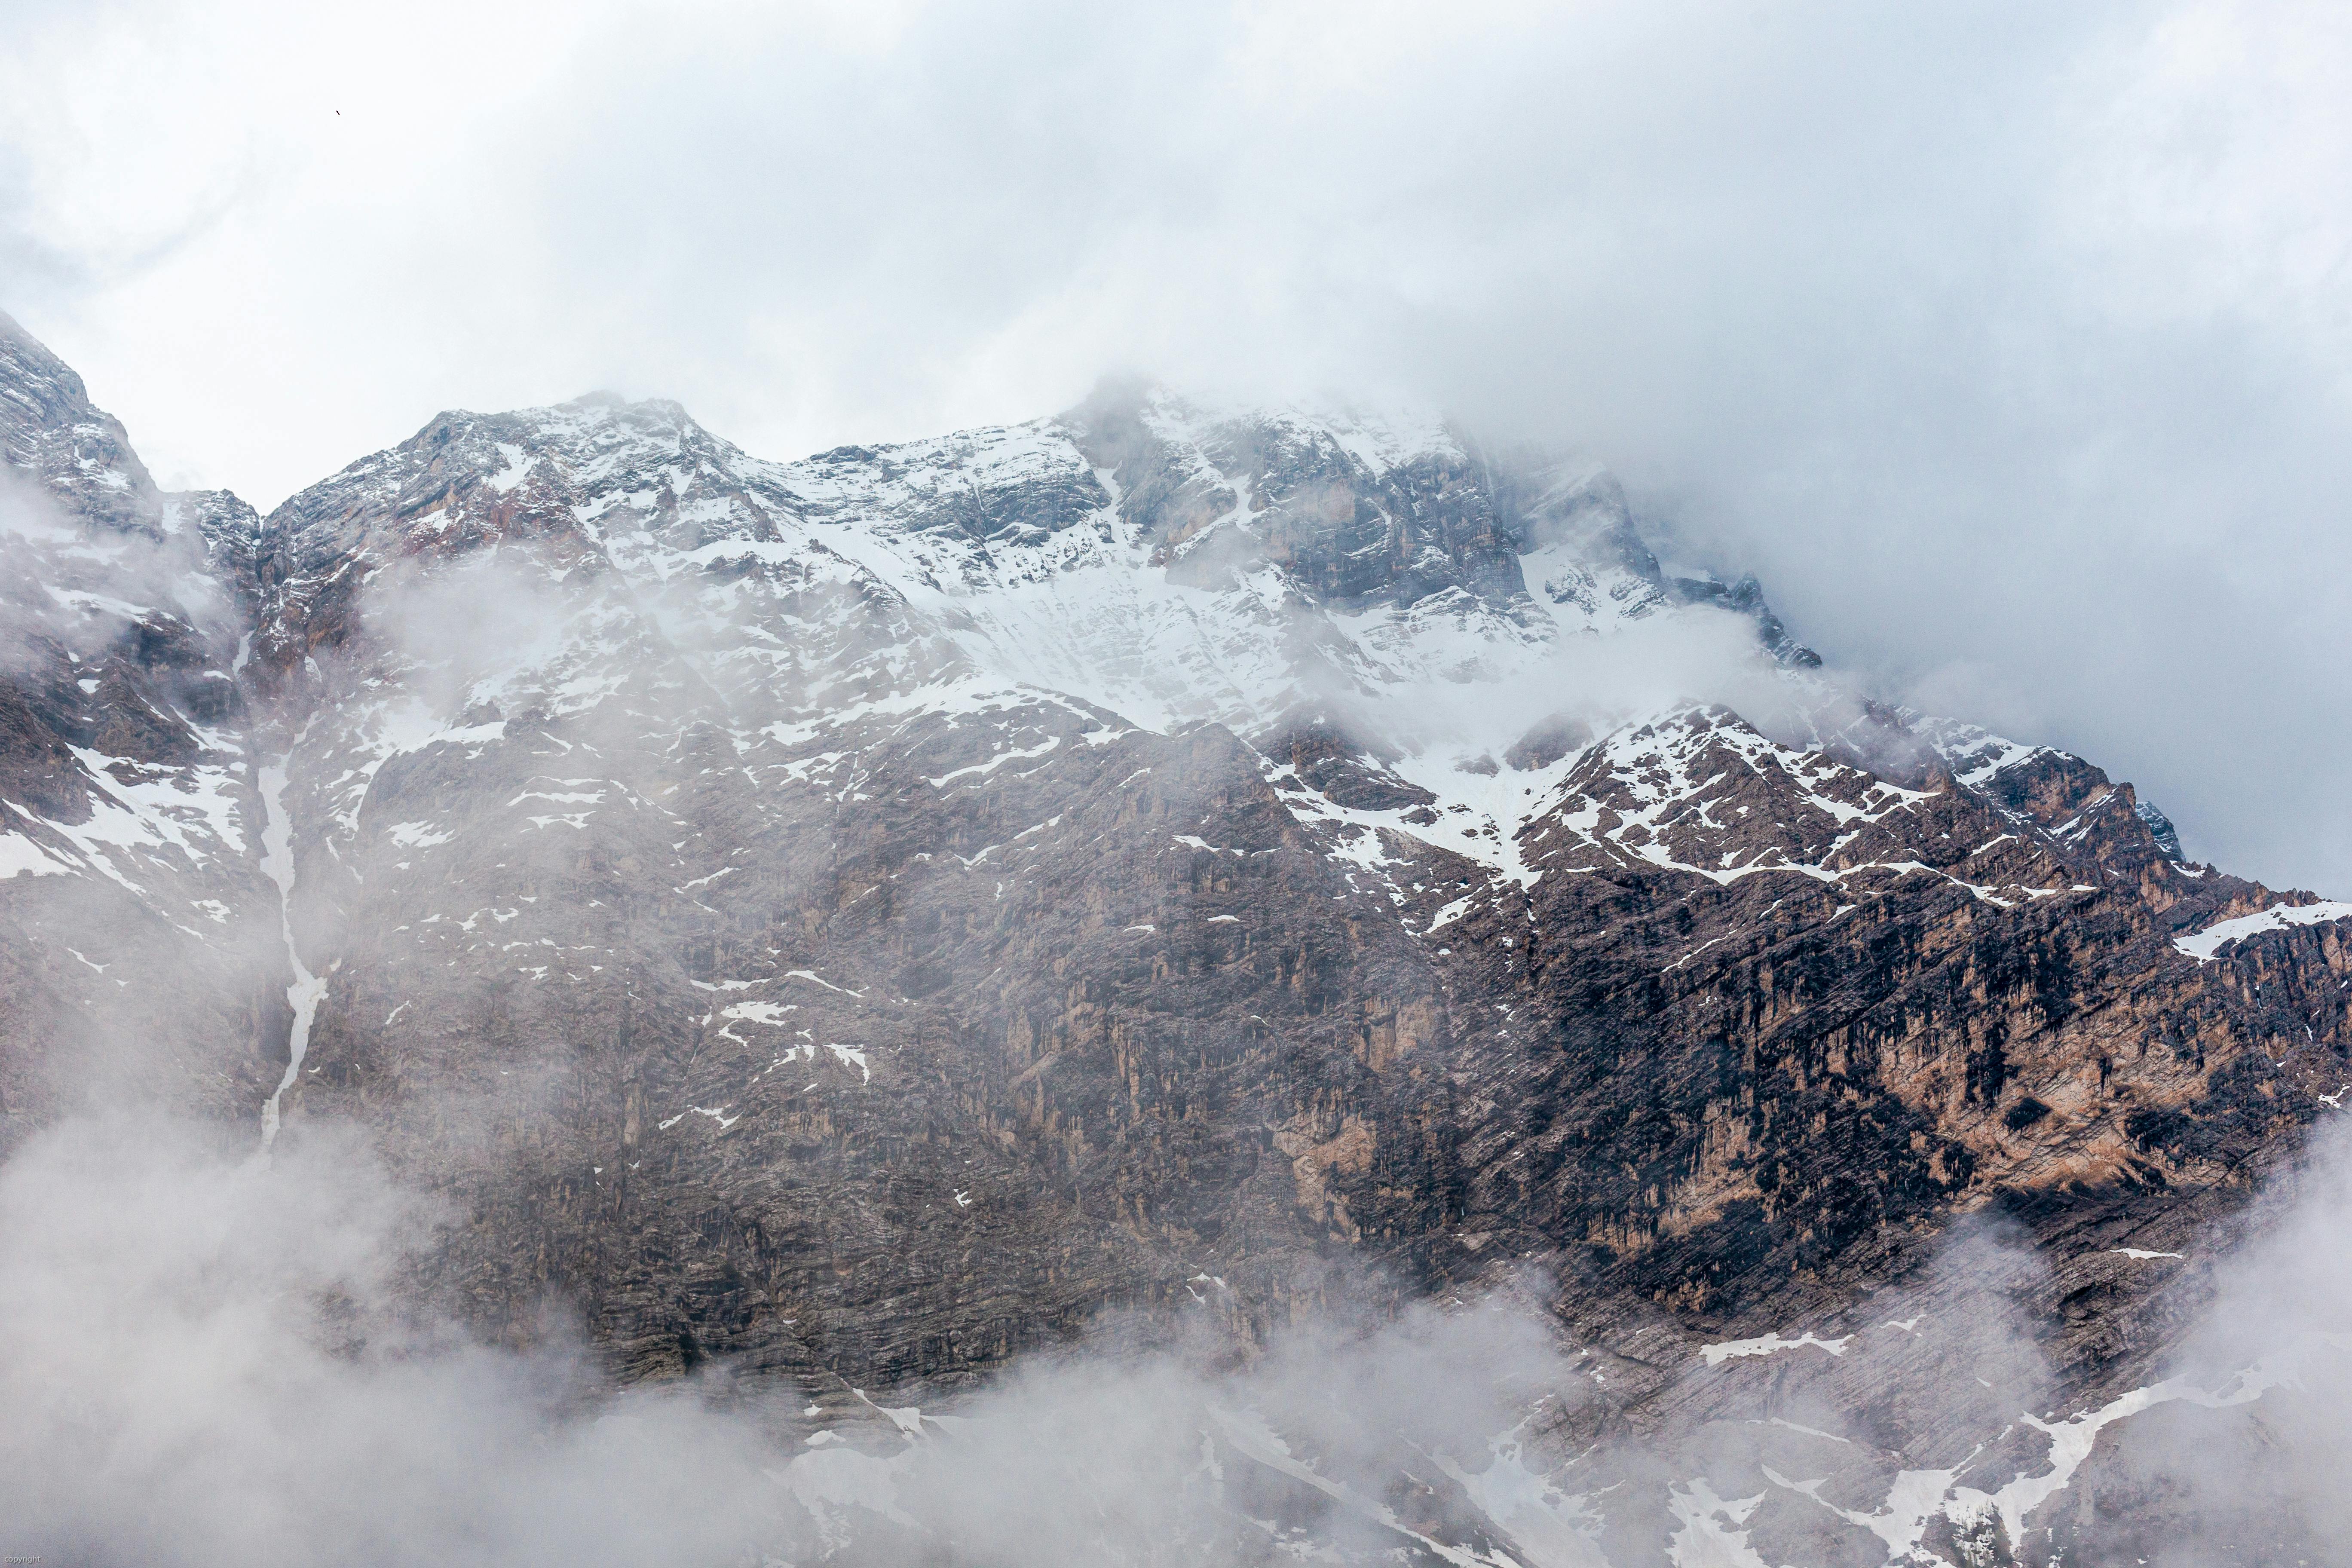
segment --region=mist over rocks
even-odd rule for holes
[[[478,1497],[497,1553],[545,1560],[554,1498],[610,1493],[566,1549],[585,1561],[726,1561],[745,1542],[798,1559],[1270,1560],[1296,1550],[1461,1563],[2046,1562],[2102,1560],[2083,1522],[2140,1410],[2242,1412],[2269,1340],[2150,1400],[2221,1284],[2210,1260],[2279,1219],[2250,1202],[2352,1082],[2347,927],[2317,901],[2184,861],[2160,815],[2088,761],[1864,700],[1781,624],[1759,587],[1676,561],[1591,462],[1497,447],[1410,409],[1223,406],[1120,383],[1062,416],[781,463],[749,457],[670,405],[597,396],[502,416],[449,412],[259,517],[226,494],[161,495],[73,375],[11,326],[4,689],[0,1091],[18,1254],[63,1268],[40,1215],[103,1178],[130,1210],[57,1300],[194,1269],[238,1330],[326,1347],[292,1405],[360,1412],[389,1387],[399,1422],[479,1445],[533,1432],[529,1465],[469,1479],[404,1445],[394,1468]],[[152,1561],[152,1539],[94,1530],[104,1490],[54,1492],[59,1553]],[[990,1497],[1055,1498],[1107,1470],[1150,1475],[1076,1535]],[[385,1491],[305,1540],[396,1539],[425,1505]],[[302,1260],[338,1190],[365,1211],[350,1263]],[[656,1539],[647,1478],[709,1503],[688,1537]],[[140,1237],[175,1186],[206,1216],[161,1258]],[[310,1184],[259,1256],[236,1250],[236,1216]],[[121,1355],[178,1353],[127,1318]],[[135,1384],[109,1419],[144,1430]]]

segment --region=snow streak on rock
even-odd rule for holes
[[[296,875],[292,841],[293,826],[284,801],[289,758],[262,770],[260,784],[266,815],[260,868],[279,891],[280,931],[292,977],[285,994],[292,1014],[286,1068],[262,1110],[262,1149],[267,1152],[278,1132],[281,1098],[301,1073],[312,1023],[328,989],[325,980],[308,969],[294,933],[292,906]]]

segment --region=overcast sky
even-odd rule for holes
[[[1730,568],[1754,568],[1801,635],[1887,691],[2090,755],[2178,816],[2191,851],[2272,880],[2352,897],[2352,30],[2341,4],[1402,5],[625,5],[331,7],[6,0],[0,66],[0,304],[79,368],[167,485],[229,485],[262,506],[422,425],[435,410],[551,402],[598,386],[676,397],[720,434],[772,457],[1054,410],[1112,369],[1226,386],[1418,395],[1490,433],[1570,439],[1620,468],[1642,503]]]

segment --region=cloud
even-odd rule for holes
[[[813,1441],[788,1387],[738,1395],[720,1380],[614,1392],[602,1386],[555,1305],[528,1351],[488,1346],[415,1306],[403,1272],[454,1215],[390,1178],[355,1130],[311,1125],[262,1161],[192,1125],[134,1112],[67,1120],[26,1142],[0,1171],[0,1325],[13,1349],[0,1371],[10,1553],[93,1563],[411,1562],[640,1563],[784,1561],[856,1535],[982,1563],[1153,1561],[1181,1541],[1191,1561],[1255,1560],[1266,1551],[1263,1513],[1328,1537],[1395,1542],[1381,1521],[1408,1439],[1492,1467],[1486,1444],[1565,1382],[1559,1350],[1535,1318],[1496,1310],[1449,1315],[1419,1307],[1381,1326],[1339,1322],[1291,1335],[1251,1372],[1214,1372],[1189,1354],[1098,1334],[1084,1354],[1036,1362],[945,1420],[866,1402],[865,1416]],[[1319,1467],[1319,1483],[1286,1486],[1283,1465]]]
[[[2352,1216],[2352,1133],[2334,1118],[2316,1129],[2301,1158],[2278,1169],[2245,1212],[2200,1237],[2168,1289],[2172,1316],[2190,1325],[2147,1408],[2108,1429],[2084,1489],[2095,1489],[2097,1510],[2078,1510],[2072,1531],[2107,1552],[2166,1568],[2191,1568],[2252,1549],[2270,1561],[2326,1561],[2352,1523],[2335,1461],[2351,1440],[2352,1274],[2339,1240]]]
[[[454,406],[551,402],[596,384],[673,396],[750,449],[777,456],[1025,416],[1071,403],[1108,367],[1272,391],[1333,385],[1426,395],[1496,436],[1566,438],[1617,465],[1645,508],[1733,569],[1757,569],[1800,636],[1885,689],[2092,755],[2176,816],[2192,851],[2277,881],[2352,889],[2352,829],[2335,784],[2352,766],[2352,560],[2338,520],[2352,466],[2347,160],[2352,142],[2352,22],[2321,5],[1869,9],[1816,4],[1347,6],[1296,1],[1162,12],[1027,5],[425,7],[397,30],[278,5],[39,7],[0,72],[0,253],[24,261],[13,310],[80,366],[167,479],[234,484],[265,503]]]
[[[656,1398],[632,1402],[619,1421],[562,1420],[577,1371],[562,1354],[502,1355],[403,1318],[386,1287],[391,1269],[433,1228],[431,1207],[390,1184],[354,1137],[316,1132],[272,1165],[235,1157],[186,1127],[132,1116],[61,1124],[17,1152],[0,1177],[0,1246],[11,1259],[0,1308],[19,1349],[0,1378],[17,1417],[0,1442],[11,1477],[10,1551],[66,1561],[173,1563],[411,1560],[417,1550],[479,1561],[709,1561],[751,1527],[740,1508],[749,1445],[728,1418]]]
[[[2340,1137],[2270,1194],[2243,1254],[2181,1269],[2165,1316],[2195,1326],[2168,1381],[2056,1405],[2027,1298],[2046,1295],[2043,1259],[1996,1227],[1958,1226],[1920,1268],[1824,1336],[1740,1340],[1718,1363],[1664,1325],[1620,1325],[1622,1355],[1569,1343],[1535,1275],[1459,1283],[1444,1306],[1339,1275],[1291,1281],[1318,1312],[1252,1345],[1223,1281],[1198,1275],[1183,1325],[1103,1321],[1076,1346],[1036,1355],[940,1410],[911,1390],[804,1410],[789,1383],[731,1382],[728,1373],[617,1391],[604,1384],[561,1300],[493,1346],[421,1304],[413,1268],[463,1214],[390,1176],[357,1128],[310,1122],[260,1160],[250,1135],[118,1106],[50,1126],[0,1165],[0,1392],[8,1552],[74,1563],[708,1563],[931,1558],[965,1563],[1251,1562],[1318,1543],[1383,1556],[1406,1538],[1499,1547],[1537,1568],[1643,1561],[1674,1531],[1688,1560],[1736,1562],[1750,1531],[1773,1560],[1828,1561],[1875,1534],[1892,1545],[1941,1531],[1989,1538],[2005,1515],[2162,1563],[2208,1561],[2216,1545],[2258,1539],[2310,1547],[2339,1537],[2347,1330],[2340,1247],[2352,1166]]]

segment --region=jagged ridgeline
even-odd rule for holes
[[[259,516],[226,492],[163,493],[71,370],[1,317],[0,1140],[104,1106],[158,1101],[251,1145],[359,1125],[402,1178],[461,1212],[400,1288],[490,1339],[527,1342],[562,1300],[619,1382],[719,1372],[826,1426],[921,1442],[907,1415],[1118,1313],[1250,1353],[1341,1304],[1533,1292],[1579,1370],[1510,1452],[1544,1524],[1466,1472],[1359,1521],[1400,1552],[1460,1562],[1778,1561],[2003,1561],[2089,1539],[2074,1436],[2116,1423],[2185,1321],[2173,1278],[2231,1228],[2260,1173],[2291,1156],[2345,1083],[2352,909],[2189,864],[2164,816],[2082,758],[1853,700],[1746,580],[1664,563],[1614,479],[1589,463],[1500,449],[1411,412],[1223,408],[1132,385],[1033,423],[778,463],[748,457],[669,404],[597,397],[503,416],[450,412]],[[1960,1225],[1994,1219],[2028,1268],[2003,1289],[2061,1390],[2020,1427],[2022,1387],[1991,1380],[1971,1280],[1931,1266]],[[1560,1479],[1559,1460],[1596,1432],[1714,1433],[1709,1471]],[[1223,1429],[1228,1462],[1296,1486],[1281,1439]],[[874,1552],[908,1522],[840,1504]]]

